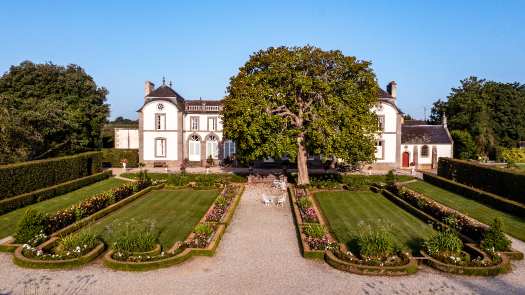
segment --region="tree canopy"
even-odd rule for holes
[[[275,48],[271,47],[253,54],[236,76],[231,78],[226,97],[222,102],[223,110],[224,136],[236,142],[237,146],[236,156],[241,162],[250,163],[256,160],[269,157],[280,157],[284,154],[288,154],[291,161],[297,160],[299,171],[299,184],[308,184],[308,173],[306,165],[307,154],[323,154],[324,158],[331,155],[352,163],[375,161],[375,139],[378,128],[378,119],[372,109],[378,105],[376,95],[378,90],[374,74],[368,61],[358,61],[355,57],[345,56],[339,51],[326,51],[310,46],[292,48],[284,47]]]
[[[525,86],[518,83],[502,83],[471,77],[461,81],[461,86],[453,89],[446,102],[438,100],[431,109],[430,124],[441,124],[441,117],[444,111],[448,119],[447,124],[450,131],[456,130],[468,132],[476,144],[476,151],[478,155],[495,155],[497,147],[516,147],[519,141],[525,139],[525,91]],[[464,134],[458,138],[468,138]]]
[[[50,62],[45,64],[35,64],[29,61],[24,61],[18,66],[12,66],[0,79],[0,149],[1,153],[0,160],[1,164],[39,159],[54,154],[66,155],[72,154],[85,147],[98,147],[100,143],[100,134],[102,127],[107,121],[110,112],[109,105],[105,104],[108,91],[103,87],[98,87],[91,76],[87,75],[81,67],[71,64],[66,67],[56,65]]]

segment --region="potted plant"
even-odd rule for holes
[[[231,164],[225,164],[224,167],[224,171],[227,172],[229,172],[227,171],[231,168]]]
[[[213,160],[212,155],[209,155],[209,156],[206,161],[207,164],[211,166],[213,165]]]
[[[210,164],[206,164],[205,166],[206,170],[206,173],[209,173],[210,172],[209,169],[211,166]]]
[[[123,159],[119,162],[123,165],[123,170],[125,173],[126,169],[126,165],[128,162],[128,160],[127,159]]]
[[[164,167],[167,174],[168,170],[169,165],[167,164],[165,164],[161,167]]]
[[[183,163],[180,164],[180,169],[182,175],[183,173],[183,176],[186,172],[186,165]]]
[[[372,166],[368,166],[367,168],[369,172],[370,175],[373,167]]]

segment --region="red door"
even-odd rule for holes
[[[404,152],[403,154],[402,161],[402,167],[409,167],[409,154],[408,152]]]

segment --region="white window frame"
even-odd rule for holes
[[[166,151],[167,151],[166,145],[167,141],[166,138],[155,138],[155,157],[166,157],[167,155]],[[159,153],[159,143],[162,146],[160,154]]]
[[[208,118],[208,123],[209,131],[216,131],[216,119],[214,118]]]
[[[214,136],[210,136],[206,138],[206,159],[208,159],[211,154],[212,158],[213,159],[218,159],[218,139]]]
[[[166,130],[166,114],[162,113],[159,113],[155,114],[155,130]]]
[[[191,130],[193,131],[197,131],[199,127],[199,118],[190,118]]]

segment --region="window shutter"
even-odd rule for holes
[[[225,142],[224,145],[224,157],[230,156],[229,154],[230,146],[229,142]]]
[[[230,157],[232,157],[235,152],[235,143],[232,142],[230,145]]]
[[[160,128],[158,129],[163,130],[165,130],[166,129],[165,124],[165,116],[160,116]]]
[[[162,140],[158,139],[157,140],[157,144],[156,142],[157,148],[157,156],[163,156],[162,149],[163,149],[162,146]]]

